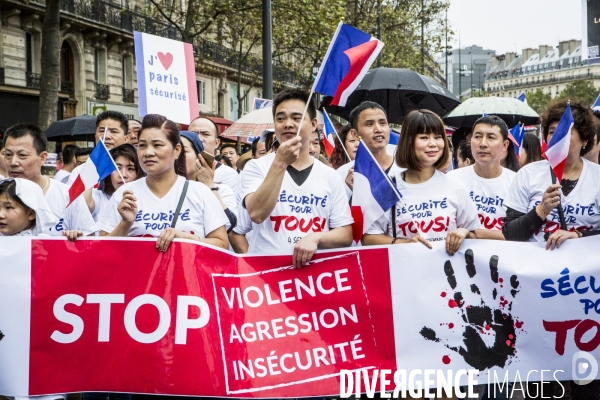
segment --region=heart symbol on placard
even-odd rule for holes
[[[170,53],[166,53],[158,52],[158,57],[165,70],[169,69],[173,61],[173,55]]]

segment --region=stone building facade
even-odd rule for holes
[[[596,87],[600,89],[600,64],[594,64],[588,65],[586,61],[581,59],[581,41],[575,40],[561,41],[557,47],[542,45],[537,49],[523,49],[521,55],[512,52],[493,56],[487,66],[484,87],[486,95],[502,97],[517,97],[523,92],[527,93],[534,92],[539,89],[555,98],[568,84],[578,80],[591,80]]]
[[[61,0],[61,37],[60,86],[58,119],[87,114],[93,115],[106,109],[119,110],[131,118],[138,118],[138,100],[133,31],[140,31],[174,39],[178,39],[175,29],[143,13],[145,0]],[[41,32],[46,0],[1,0],[0,8],[0,131],[17,122],[37,122],[39,92],[41,68]],[[232,50],[208,40],[198,40],[194,47],[197,67],[196,71],[200,114],[204,115],[217,116],[231,120],[238,119],[238,108],[242,108],[242,114],[251,111],[253,99],[261,96],[261,82],[255,79],[257,71],[242,71],[241,88],[238,88],[238,74]],[[294,78],[284,70],[274,65],[274,78],[278,87],[296,84]],[[236,95],[239,90],[250,92],[243,104],[239,104]]]

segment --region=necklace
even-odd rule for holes
[[[45,185],[42,189],[44,195],[45,195],[50,184],[50,178],[46,176],[46,179],[47,181]]]

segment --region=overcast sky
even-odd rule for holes
[[[581,0],[450,0],[450,8],[448,14],[448,21],[449,25],[455,33],[453,47],[458,49],[458,33],[460,33],[461,47],[476,45],[489,49],[496,50],[496,54],[502,54],[508,51],[516,51],[520,53],[523,48],[531,47],[536,48],[540,45],[546,44],[556,47],[559,41],[573,39],[581,40]]]

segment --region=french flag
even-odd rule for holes
[[[88,159],[83,165],[78,176],[75,179],[69,190],[69,203],[67,207],[83,193],[88,189],[93,187],[103,179],[118,169],[103,141],[101,139],[90,155]]]
[[[509,131],[508,138],[513,142],[515,149],[516,155],[519,156],[520,154],[520,149],[522,145],[524,135],[525,131],[525,128],[523,124],[519,123]]]
[[[370,228],[372,224],[389,210],[402,198],[401,194],[388,176],[379,165],[364,143],[360,140],[356,155],[354,167],[354,184],[351,211],[354,219],[353,230],[353,240],[358,243],[366,231]]]
[[[600,94],[595,101],[592,107],[591,106],[592,110],[596,111],[600,111]]]
[[[333,97],[331,105],[345,106],[348,98],[360,83],[372,64],[379,54],[384,45],[381,41],[355,28],[340,22],[327,51],[313,86],[315,92]]]
[[[326,154],[329,159],[335,147],[334,135],[337,134],[328,114],[325,109],[323,109],[324,129],[324,136],[323,143]]]
[[[400,133],[393,131],[395,130],[390,130],[390,136],[386,149],[387,154],[394,156],[395,156],[396,151],[398,143],[399,143]]]
[[[549,142],[545,153],[559,182],[562,180],[563,174],[567,159],[570,145],[571,134],[571,130],[574,124],[574,119],[571,112],[570,104],[569,102]]]

